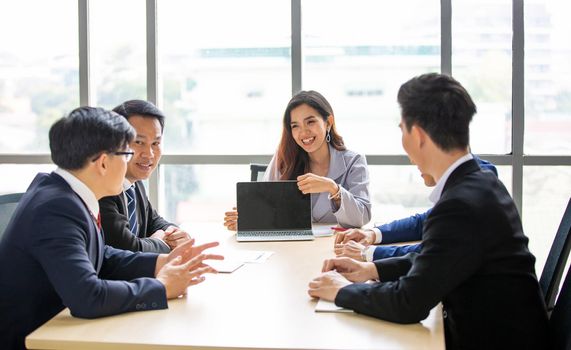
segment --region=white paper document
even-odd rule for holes
[[[348,309],[337,306],[334,302],[323,300],[325,299],[320,299],[317,303],[315,308],[315,312],[332,312],[347,313],[351,313],[354,311],[349,309]]]
[[[208,260],[205,262],[220,273],[231,273],[238,269],[239,268],[244,265],[244,262],[242,261],[230,259],[227,259],[223,260]]]
[[[337,225],[335,224],[314,224],[316,223],[312,224],[312,231],[314,236],[317,237],[325,237],[332,236],[334,232],[334,231],[331,227]]]
[[[271,251],[266,251],[244,250],[237,250],[227,254],[233,259],[242,261],[245,263],[263,263],[275,252]]]

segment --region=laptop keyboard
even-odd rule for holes
[[[237,234],[237,241],[286,241],[309,240],[315,239],[311,230],[303,230],[299,231],[242,231]]]

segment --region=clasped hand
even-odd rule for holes
[[[320,298],[331,301],[334,301],[340,289],[354,282],[364,282],[373,279],[378,279],[378,274],[374,263],[365,263],[356,261],[346,257],[330,259],[325,260],[322,269],[322,274],[314,279],[309,284],[308,294],[313,297]]]

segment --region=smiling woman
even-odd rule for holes
[[[263,181],[296,180],[300,191],[311,196],[313,222],[328,223],[336,222],[345,227],[361,227],[371,220],[371,205],[369,195],[369,176],[365,156],[346,149],[342,138],[336,131],[333,109],[327,100],[317,91],[301,91],[290,100],[284,113],[282,137],[277,151],[269,165]],[[233,211],[226,213],[225,226],[232,230],[236,229],[237,212]]]

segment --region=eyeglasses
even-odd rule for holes
[[[123,151],[105,152],[106,153],[110,153],[114,155],[120,155],[124,156],[124,159],[128,162],[131,160],[134,154],[134,152],[130,150],[128,151]],[[104,153],[101,153],[92,159],[93,163],[94,162]]]
[[[127,162],[131,160],[134,154],[134,152],[132,151],[115,151],[117,152],[112,152],[113,154],[118,155],[123,155],[125,159]]]

